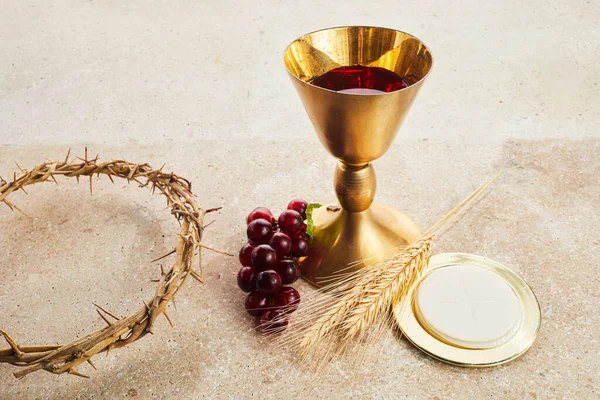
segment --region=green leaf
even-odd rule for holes
[[[307,228],[306,232],[308,235],[310,240],[312,241],[314,225],[312,216],[313,214],[313,210],[320,208],[322,205],[318,203],[309,203],[307,207],[306,213],[307,219]]]

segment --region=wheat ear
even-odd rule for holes
[[[350,309],[340,328],[344,336],[342,341],[350,340],[359,337],[376,321],[387,313],[394,300],[403,298],[410,287],[418,280],[427,264],[436,235],[429,235],[408,246],[405,250],[391,259],[379,263],[368,269],[360,276],[356,286],[349,291],[348,295],[358,297],[356,305]]]

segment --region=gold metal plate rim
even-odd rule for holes
[[[524,354],[533,344],[541,326],[541,311],[539,303],[533,291],[525,281],[510,269],[495,261],[481,256],[463,253],[442,253],[431,257],[427,268],[423,275],[408,292],[406,299],[411,300],[393,304],[393,311],[397,324],[404,335],[411,343],[431,357],[450,364],[463,367],[488,367],[500,365],[511,361]],[[423,279],[435,269],[451,266],[458,264],[467,264],[481,267],[496,273],[504,279],[511,287],[517,296],[522,306],[522,323],[517,333],[506,343],[498,347],[487,349],[469,349],[453,346],[438,339],[425,330],[418,321],[414,313],[412,303],[414,290]]]

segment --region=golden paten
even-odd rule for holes
[[[373,203],[376,189],[376,178],[371,162],[382,156],[392,143],[414,100],[432,66],[433,61],[430,51],[420,40],[404,32],[378,27],[350,26],[326,29],[308,34],[294,41],[284,52],[285,65],[322,144],[338,161],[334,177],[334,185],[340,207],[320,208],[313,216],[315,227],[310,252],[302,262],[303,276],[312,284],[320,286],[331,281],[339,271],[349,272],[392,255],[395,248],[415,241],[421,233],[418,227],[409,217],[394,209]],[[406,88],[392,92],[372,95],[340,93],[309,84],[315,78],[335,68],[356,65],[386,68],[415,83]]]
[[[455,365],[467,367],[486,367],[498,365],[514,360],[530,348],[537,336],[541,325],[541,312],[537,298],[526,282],[515,273],[501,264],[487,258],[471,254],[457,253],[446,253],[433,256],[422,276],[410,289],[404,301],[394,303],[393,308],[394,316],[404,336],[417,347],[434,358]],[[521,321],[518,330],[508,341],[495,347],[476,349],[463,347],[449,343],[437,335],[420,321],[415,308],[415,294],[420,284],[434,271],[441,268],[451,267],[458,265],[466,265],[479,267],[496,274],[503,279],[511,288],[515,294],[521,306]]]

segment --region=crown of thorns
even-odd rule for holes
[[[0,350],[0,362],[7,363],[20,367],[14,374],[17,379],[37,370],[43,370],[56,374],[68,373],[87,378],[87,376],[77,371],[77,367],[86,361],[94,367],[91,358],[98,353],[126,346],[152,332],[154,323],[159,315],[163,314],[172,326],[172,322],[166,311],[168,304],[190,276],[202,283],[201,247],[220,252],[201,243],[205,215],[221,208],[202,209],[192,191],[191,181],[172,173],[166,173],[159,169],[153,169],[148,163],[138,164],[122,160],[98,162],[98,156],[89,160],[86,149],[84,159],[69,161],[70,150],[63,162],[47,162],[39,165],[28,171],[17,165],[22,172],[19,176],[15,173],[12,181],[8,182],[0,178],[0,200],[13,210],[26,214],[8,199],[9,195],[18,190],[25,190],[25,186],[52,180],[57,183],[56,176],[74,177],[79,181],[80,177],[89,177],[91,193],[93,175],[106,175],[114,183],[114,177],[136,182],[142,187],[146,187],[165,196],[168,207],[180,224],[177,246],[171,252],[153,261],[157,261],[173,254],[176,258],[171,267],[166,270],[161,267],[161,277],[153,282],[158,283],[154,297],[130,316],[121,317],[94,303],[98,313],[108,325],[103,328],[63,345],[19,346],[5,331],[0,330],[10,347]],[[193,269],[196,254],[198,257],[198,271]]]

